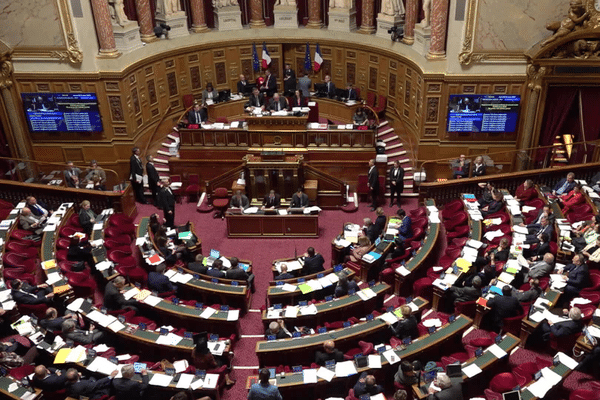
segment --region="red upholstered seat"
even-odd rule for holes
[[[522,315],[514,317],[506,318],[503,319],[503,326],[502,328],[503,332],[507,332],[512,334],[516,336],[520,336],[521,324],[522,320],[525,315],[523,313]]]
[[[215,216],[223,217],[225,211],[228,207],[229,203],[229,197],[227,188],[220,187],[214,190],[212,196],[211,196],[213,208],[217,210],[217,214]]]
[[[364,356],[366,356],[373,353],[374,349],[374,347],[373,343],[362,341],[358,341],[359,347],[357,348],[352,349],[348,351],[344,354],[344,358],[347,360],[353,360],[354,358],[357,354],[361,354]]]
[[[589,280],[588,287],[585,288],[580,292],[585,293],[590,293],[597,292],[600,288],[600,271],[596,270],[593,270],[589,271]]]
[[[79,215],[75,214],[70,217],[67,223],[67,225],[79,230],[81,229],[81,226],[79,220]]]
[[[32,232],[26,230],[20,229],[14,229],[9,237],[13,240],[26,244],[26,245],[36,247],[41,246],[41,241],[36,241],[31,239],[27,239],[27,237],[32,235]]]
[[[187,196],[194,199],[198,197],[200,190],[200,184],[199,175],[197,174],[189,174],[188,179],[188,184],[185,189],[185,192]]]
[[[451,266],[454,262],[460,255],[463,249],[459,248],[449,248],[451,249],[447,249],[445,255],[441,257],[438,263],[438,265],[444,268],[444,270]]]
[[[10,240],[6,245],[7,252],[12,252],[17,254],[24,255],[28,258],[37,258],[39,254],[38,248],[30,246],[26,243]]]
[[[38,304],[34,305],[28,304],[17,304],[17,309],[21,315],[28,315],[33,314],[39,319],[45,318],[45,313],[48,308],[48,304]]]
[[[117,265],[116,269],[118,273],[128,278],[130,281],[142,283],[143,284],[147,282],[148,274],[145,269],[136,266],[124,265]]]
[[[31,365],[25,365],[18,367],[17,367],[10,369],[9,374],[11,377],[18,381],[20,381],[25,377],[33,373],[35,368],[34,365],[29,364]]]
[[[65,238],[69,238],[78,232],[82,232],[82,230],[81,229],[77,229],[71,226],[65,226],[59,230],[59,236]]]
[[[454,214],[459,211],[464,209],[464,205],[462,201],[459,199],[457,199],[450,202],[445,205],[443,210],[442,211],[442,218],[445,219],[449,219],[453,218]]]
[[[9,267],[5,266],[3,273],[3,278],[4,276],[5,281],[10,281],[16,279],[20,279],[21,281],[25,281],[31,285],[35,285],[35,277],[30,273],[25,272],[24,268]]]
[[[70,245],[71,241],[70,239],[61,237],[57,240],[56,245],[57,249],[59,249],[68,250],[68,249]]]
[[[468,225],[463,225],[455,228],[455,230],[447,233],[446,237],[448,241],[452,240],[455,238],[462,237],[466,237],[469,233],[470,229]]]
[[[497,393],[503,393],[511,390],[516,387],[519,383],[516,375],[510,372],[505,372],[494,376],[490,382],[489,387],[492,390]]]
[[[19,254],[11,252],[7,252],[3,257],[3,261],[6,266],[14,268],[20,268],[26,273],[34,273],[36,269],[36,260],[28,257],[27,255]]]
[[[76,297],[83,297],[85,298],[93,296],[97,286],[96,282],[90,277],[89,273],[81,272],[82,273],[75,272],[71,272],[66,275],[69,284],[73,289],[74,293]]]
[[[127,245],[132,243],[132,238],[129,234],[125,233],[117,228],[112,226],[111,226],[104,229],[105,238],[109,238],[113,240]]]
[[[471,318],[474,318],[476,313],[476,301],[468,301],[464,302],[459,302],[455,304],[455,313],[458,314],[463,314]]]
[[[424,207],[419,207],[415,209],[414,209],[409,212],[410,217],[414,219],[420,217],[425,216],[426,218],[427,214],[427,209]]]
[[[108,224],[122,234],[134,236],[135,232],[135,226],[130,218],[122,214],[112,214],[108,220]]]
[[[432,301],[433,297],[433,288],[432,281],[429,277],[425,277],[416,280],[413,285],[413,292],[415,297],[420,296],[429,300]]]
[[[460,226],[462,225],[466,225],[468,221],[468,216],[466,212],[464,211],[458,211],[453,219],[445,220],[443,223],[446,230],[447,231],[451,231],[455,230],[455,228]]]
[[[427,218],[417,218],[413,220],[411,224],[412,229],[420,229],[425,230],[428,224],[428,222]]]

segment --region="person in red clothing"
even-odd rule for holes
[[[517,188],[515,193],[515,197],[519,202],[523,203],[531,200],[537,197],[537,192],[531,179],[526,179],[524,183]]]
[[[575,206],[581,204],[585,202],[585,197],[581,189],[581,185],[577,184],[569,193],[560,197],[559,199],[563,206],[562,210],[565,215]]]

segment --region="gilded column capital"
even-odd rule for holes
[[[527,65],[528,87],[531,91],[539,92],[542,87],[542,82],[543,76],[547,74],[548,70],[546,67],[542,67],[532,64]]]
[[[13,84],[12,76],[14,69],[11,61],[11,57],[14,49],[7,49],[6,51],[0,54],[0,88],[4,89],[5,88],[10,88]]]

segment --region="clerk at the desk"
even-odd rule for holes
[[[271,190],[269,194],[265,196],[263,200],[263,204],[261,208],[262,210],[269,209],[274,209],[280,206],[281,201],[280,200],[280,195],[276,194],[274,190]]]
[[[252,91],[252,95],[249,97],[249,101],[246,103],[245,107],[247,111],[252,111],[257,108],[259,108],[263,110],[265,109],[265,102],[263,94],[260,93],[258,88],[254,87]]]
[[[297,192],[293,195],[291,205],[290,209],[291,208],[304,208],[308,206],[309,204],[308,196],[304,193],[303,194],[302,188],[298,188]]]
[[[247,196],[243,195],[239,189],[232,198],[230,203],[230,207],[232,208],[247,209],[250,205],[249,201]]]
[[[267,108],[268,111],[272,111],[274,112],[287,110],[289,107],[288,102],[286,98],[281,96],[277,93],[276,92],[271,100],[270,98]]]

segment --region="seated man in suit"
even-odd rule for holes
[[[188,124],[194,124],[199,125],[207,120],[208,118],[206,107],[199,103],[200,102],[195,102],[193,108],[189,111],[188,116]]]
[[[538,236],[539,242],[535,248],[523,249],[523,255],[527,260],[530,264],[536,261],[542,260],[545,254],[551,251],[549,240],[550,240],[548,233],[543,233]]]
[[[303,274],[308,275],[318,273],[324,270],[323,266],[325,261],[323,257],[320,253],[316,253],[314,247],[309,247],[304,255],[304,259]]]
[[[267,108],[268,111],[276,112],[279,111],[284,111],[288,109],[289,107],[288,103],[287,98],[281,96],[277,93],[275,93],[271,99],[269,101]]]
[[[544,341],[548,341],[550,338],[550,334],[554,335],[556,338],[569,336],[582,331],[583,327],[582,318],[582,313],[580,309],[576,307],[572,307],[569,311],[563,309],[563,313],[568,314],[570,320],[561,322],[554,323],[544,320],[540,326],[542,337]]]
[[[79,177],[80,173],[81,175],[81,170],[74,166],[73,162],[69,161],[67,163],[67,167],[64,171],[64,177],[67,187],[76,188],[80,186]]]
[[[45,217],[36,217],[28,207],[24,207],[21,211],[19,218],[19,222],[24,229],[32,232],[38,235],[42,235],[45,223]]]
[[[325,89],[328,98],[334,98],[336,94],[336,88],[335,84],[331,81],[331,79],[330,75],[326,75],[324,79],[326,87]]]
[[[484,218],[488,216],[496,213],[502,210],[503,206],[504,208],[503,196],[502,192],[494,192],[492,202],[486,206],[481,208],[481,212]]]
[[[276,320],[278,321],[273,321],[269,324],[269,328],[265,332],[265,338],[271,335],[274,335],[276,339],[280,339],[291,338],[292,334],[286,329],[284,321],[281,319]]]
[[[206,274],[208,270],[208,266],[203,263],[204,257],[202,254],[197,254],[195,258],[195,261],[193,262],[188,263],[187,268],[196,273],[201,274]]]
[[[377,384],[374,376],[365,371],[360,375],[359,379],[353,388],[355,397],[360,397],[363,395],[368,394],[369,396],[373,396],[384,392],[384,388],[382,386]]]
[[[459,158],[452,163],[453,177],[456,179],[465,178],[469,178],[470,163],[466,158],[464,154],[461,154]]]
[[[34,216],[39,217],[48,217],[50,209],[44,202],[39,201],[33,196],[28,196],[26,199],[27,206],[31,211]]]
[[[264,110],[265,108],[265,100],[263,94],[259,92],[259,91],[258,87],[254,87],[248,101],[245,106],[246,111],[252,111],[258,108],[259,109]]]
[[[243,95],[247,95],[247,88],[248,82],[246,79],[244,74],[240,74],[239,76],[239,80],[237,83],[237,90],[238,94]]]
[[[450,299],[454,304],[462,302],[473,301],[477,300],[481,295],[482,280],[480,276],[475,276],[471,282],[471,286],[460,287],[452,286],[447,290]]]
[[[126,300],[123,295],[125,283],[125,278],[122,276],[118,276],[108,283],[105,288],[104,297],[104,306],[110,311],[123,310],[121,309],[129,308],[137,311],[136,304],[137,306],[137,302],[134,298]]]
[[[148,286],[149,290],[161,293],[177,291],[177,286],[172,283],[171,282],[168,277],[164,275],[166,268],[165,263],[161,263],[156,267],[156,271],[149,272],[148,277]]]
[[[274,279],[277,280],[281,280],[292,279],[296,277],[292,274],[293,273],[288,272],[288,268],[286,264],[281,264],[280,267],[281,273]]]
[[[512,296],[512,287],[506,284],[502,289],[502,296],[498,295],[488,301],[487,305],[491,310],[490,315],[491,315],[493,327],[495,331],[499,331],[503,325],[503,319],[517,316],[522,314],[523,310],[518,300]]]
[[[235,208],[243,210],[248,208],[249,206],[250,208],[250,203],[248,198],[246,195],[242,194],[240,190],[237,190],[233,197],[231,199],[230,204],[230,208]]]
[[[62,325],[62,333],[65,338],[84,345],[91,344],[95,344],[104,338],[104,332],[97,330],[93,324],[90,325],[88,330],[77,329],[76,323],[73,319],[69,319],[64,321]]]
[[[462,388],[462,384],[459,382],[454,382],[444,373],[438,373],[436,377],[433,382],[433,384],[441,389],[441,391],[437,391],[432,387],[430,385],[429,391],[429,395],[425,400],[463,400]]]
[[[587,264],[585,262],[585,257],[579,253],[573,256],[572,263],[567,265],[563,270],[557,271],[562,274],[562,278],[567,284],[564,290],[563,299],[569,300],[579,295],[580,291],[584,288],[589,286],[589,272]]]
[[[276,194],[274,190],[270,190],[270,193],[264,197],[263,202],[261,209],[261,210],[270,209],[274,209],[280,206],[281,204],[281,199],[279,194]]]
[[[94,269],[96,264],[92,252],[92,246],[89,241],[80,239],[78,236],[74,236],[70,239],[70,243],[67,254],[67,260],[71,261],[86,262],[90,267],[90,268]],[[78,271],[74,269],[75,272]]]
[[[577,184],[574,179],[575,175],[573,172],[569,172],[566,177],[560,180],[554,187],[552,193],[555,196],[560,196],[569,193],[575,186]]]
[[[539,285],[539,279],[535,279],[531,278],[533,279],[529,279],[530,289],[525,291],[523,290],[513,290],[512,292],[513,296],[517,298],[520,303],[527,303],[534,302],[538,298],[542,291]]]
[[[219,259],[218,259],[213,262],[211,268],[207,271],[207,275],[217,278],[226,278],[226,274],[223,270],[223,261]]]
[[[357,93],[355,88],[354,90],[352,83],[348,83],[347,85],[348,95],[347,100],[357,100]]]
[[[530,279],[539,279],[547,276],[551,273],[553,269],[554,259],[554,255],[551,253],[546,253],[541,260],[534,263],[531,263],[528,271],[524,273],[523,280],[525,283]]]
[[[135,373],[134,368],[132,364],[125,364],[121,370],[122,378],[116,378],[112,380],[112,389],[116,396],[116,400],[140,400],[144,398],[144,391],[148,388],[149,382],[149,378],[146,369],[141,370],[141,374],[142,382],[138,382],[131,379]]]
[[[302,188],[298,188],[296,193],[293,195],[292,200],[290,207],[291,208],[304,208],[309,206],[309,204],[308,195],[304,194]]]
[[[32,286],[29,284],[18,279],[11,280],[11,294],[14,301],[18,304],[26,304],[30,305],[43,304],[50,304],[54,295],[51,288],[46,284],[40,284],[36,286]]]
[[[416,372],[413,364],[408,361],[403,360],[400,365],[394,377],[394,382],[407,388],[418,382],[418,376]]]
[[[323,345],[323,351],[317,350],[315,353],[315,364],[325,367],[327,361],[333,360],[336,362],[344,362],[344,354],[339,350],[335,348],[335,344],[333,340],[327,340]]]
[[[398,236],[404,241],[409,238],[413,237],[412,225],[412,221],[410,217],[406,215],[406,211],[400,208],[397,212],[397,218],[401,220],[401,224],[398,227]]]
[[[249,274],[243,269],[239,265],[239,261],[237,257],[231,257],[230,260],[231,265],[230,269],[226,271],[226,278],[234,280],[246,281],[253,287],[254,278],[254,274]]]
[[[71,319],[77,319],[77,316],[74,314],[65,314],[64,316],[58,317],[58,313],[55,307],[51,307],[46,310],[44,319],[39,320],[39,325],[43,328],[47,330],[54,331],[58,331],[62,329],[62,325],[64,321]]]
[[[74,398],[79,398],[83,396],[93,400],[98,399],[104,396],[108,396],[110,393],[111,380],[117,375],[118,371],[115,370],[111,375],[97,380],[93,378],[82,379],[82,375],[74,368],[69,368],[66,373],[66,381],[67,395]]]
[[[38,388],[44,391],[50,392],[54,392],[65,388],[66,382],[66,376],[59,370],[55,368],[47,368],[43,365],[39,365],[35,367],[33,377],[31,381],[33,387]]]
[[[527,225],[528,230],[529,234],[526,235],[526,239],[524,243],[528,244],[539,243],[542,234],[547,234],[550,238],[553,232],[553,228],[549,221],[548,217],[542,216],[539,226],[538,224],[533,224]]]
[[[334,296],[337,298],[348,295],[349,291],[353,289],[356,293],[359,289],[359,287],[354,280],[349,280],[345,274],[339,274],[339,278],[335,288]]]
[[[377,226],[373,223],[371,219],[367,217],[363,219],[363,224],[362,233],[368,238],[371,243],[374,243],[378,236],[379,236]]]
[[[414,315],[412,315],[410,307],[408,305],[404,305],[400,307],[400,309],[403,318],[394,324],[390,324],[387,320],[386,322],[392,331],[393,334],[400,339],[411,338],[417,338],[419,334],[418,335],[417,321]]]

